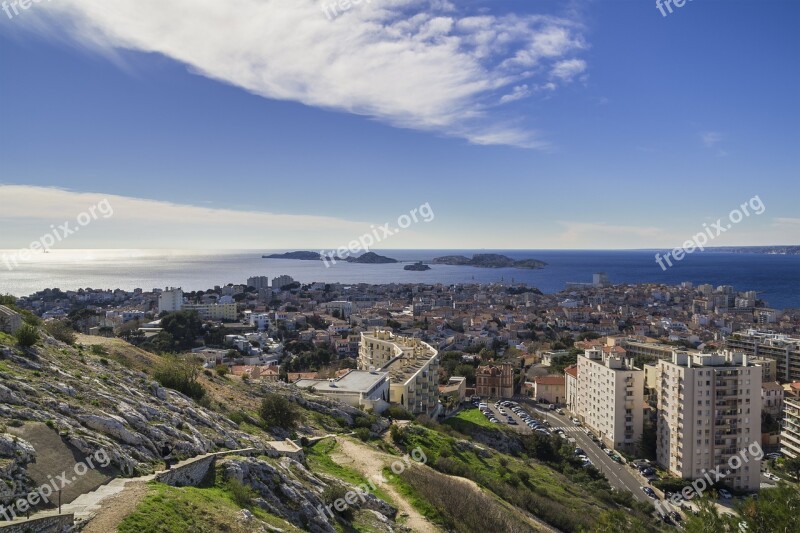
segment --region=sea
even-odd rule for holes
[[[523,283],[547,293],[563,291],[567,282],[591,282],[593,273],[605,272],[612,284],[655,283],[674,285],[687,281],[696,284],[731,285],[738,291],[755,290],[772,308],[800,308],[800,256],[711,252],[695,252],[664,270],[655,262],[655,250],[598,251],[574,250],[372,250],[377,253],[396,259],[402,263],[376,265],[339,262],[328,267],[321,261],[265,259],[261,256],[288,250],[195,251],[189,250],[52,250],[48,253],[37,253],[16,265],[6,259],[16,251],[0,249],[0,294],[23,296],[48,288],[71,290],[82,288],[127,290],[180,287],[187,291],[208,289],[230,283],[243,284],[248,277],[288,275],[301,283],[326,282],[383,284],[390,283],[438,283],[447,284],[470,283]],[[499,253],[515,259],[540,259],[548,264],[544,269],[531,270],[511,268],[487,269],[465,266],[431,265],[431,270],[422,272],[404,271],[403,265],[414,261],[428,261],[444,255],[471,255],[476,253]]]

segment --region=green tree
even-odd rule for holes
[[[297,426],[299,419],[299,413],[294,404],[284,397],[276,393],[268,393],[262,401],[259,412],[260,416],[268,428],[276,427],[284,429],[292,429]]]
[[[76,336],[75,332],[72,328],[69,321],[65,320],[53,320],[45,324],[45,329],[47,333],[56,339],[69,345],[73,345],[76,340]]]
[[[31,347],[39,341],[40,335],[36,327],[29,324],[25,324],[18,329],[15,335],[19,345],[26,348]]]

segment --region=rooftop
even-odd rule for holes
[[[352,370],[340,378],[334,380],[316,379],[301,379],[295,383],[296,386],[302,388],[312,387],[319,392],[354,392],[359,393],[369,391],[376,385],[387,378],[388,373],[384,372],[372,372],[356,370]]]

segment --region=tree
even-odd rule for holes
[[[15,335],[19,345],[25,348],[31,347],[39,341],[40,337],[38,330],[33,326],[29,324],[26,324],[17,330]]]
[[[800,457],[795,458],[790,458],[785,460],[783,465],[784,469],[795,477],[795,479],[800,480]]]
[[[176,390],[198,401],[204,398],[206,392],[202,385],[197,382],[200,372],[200,365],[198,360],[194,359],[183,360],[174,356],[164,357],[158,365],[154,373],[154,378],[164,387]]]
[[[73,345],[76,339],[76,335],[69,322],[65,320],[56,320],[45,323],[45,327],[46,332],[56,339],[69,345]]]
[[[262,401],[259,412],[262,419],[268,428],[276,427],[284,429],[292,429],[296,427],[299,420],[299,413],[294,404],[284,397],[276,393],[268,393]]]

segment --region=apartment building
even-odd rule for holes
[[[285,275],[281,275],[273,278],[272,283],[272,289],[278,290],[287,285],[293,284],[295,280],[291,276]]]
[[[337,379],[300,379],[294,383],[299,388],[313,388],[316,393],[327,397],[341,401],[351,406],[363,409],[374,409],[380,413],[387,407],[390,394],[390,383],[386,372],[352,370]]]
[[[670,361],[658,361],[659,384],[657,388],[658,402],[657,451],[658,463],[675,475],[688,479],[696,479],[719,466],[721,471],[728,472],[733,461],[732,457],[746,451],[750,445],[761,441],[761,367],[752,364],[744,353],[696,354],[675,351]],[[758,490],[760,483],[760,462],[749,455],[750,461],[742,465],[726,477],[725,482],[736,490]]]
[[[800,457],[800,399],[796,398],[791,398],[787,396],[784,400],[784,409],[782,427],[780,435],[781,451],[785,456],[792,458]]]
[[[254,288],[258,290],[265,289],[269,289],[269,278],[266,276],[255,276],[247,279],[247,285]]]
[[[791,381],[800,379],[800,339],[781,334],[777,334],[771,331],[763,331],[752,329],[735,333],[726,339],[726,346],[731,350],[743,352],[749,356],[756,356],[775,360],[777,367],[777,380],[784,381]]]
[[[630,357],[642,357],[654,359],[665,359],[670,360],[675,349],[675,346],[666,344],[646,342],[625,338],[627,339],[615,339],[616,344],[621,346],[626,350],[626,354]]]
[[[438,380],[439,358],[438,351],[428,344],[416,338],[400,336],[386,330],[377,329],[371,332],[361,334],[361,341],[359,349],[358,366],[360,370],[372,371],[377,370],[382,373],[387,373],[390,381],[390,403],[399,404],[412,413],[432,415],[438,406]]]
[[[585,354],[578,357],[577,370],[577,417],[610,448],[628,451],[632,451],[641,436],[643,427],[643,408],[644,374],[643,370],[633,367],[633,360],[612,352],[606,352],[600,347],[585,350]]]
[[[217,320],[236,321],[238,317],[237,303],[228,303],[226,304],[183,304],[183,310],[193,310],[197,312],[201,319],[206,320]]]
[[[499,365],[487,365],[479,366],[476,371],[476,395],[487,398],[509,398],[513,397],[514,386],[513,375],[513,368],[511,364],[506,363]]]
[[[168,287],[158,295],[158,305],[159,313],[166,312],[174,312],[181,311],[183,307],[183,292],[181,288],[174,288]]]

